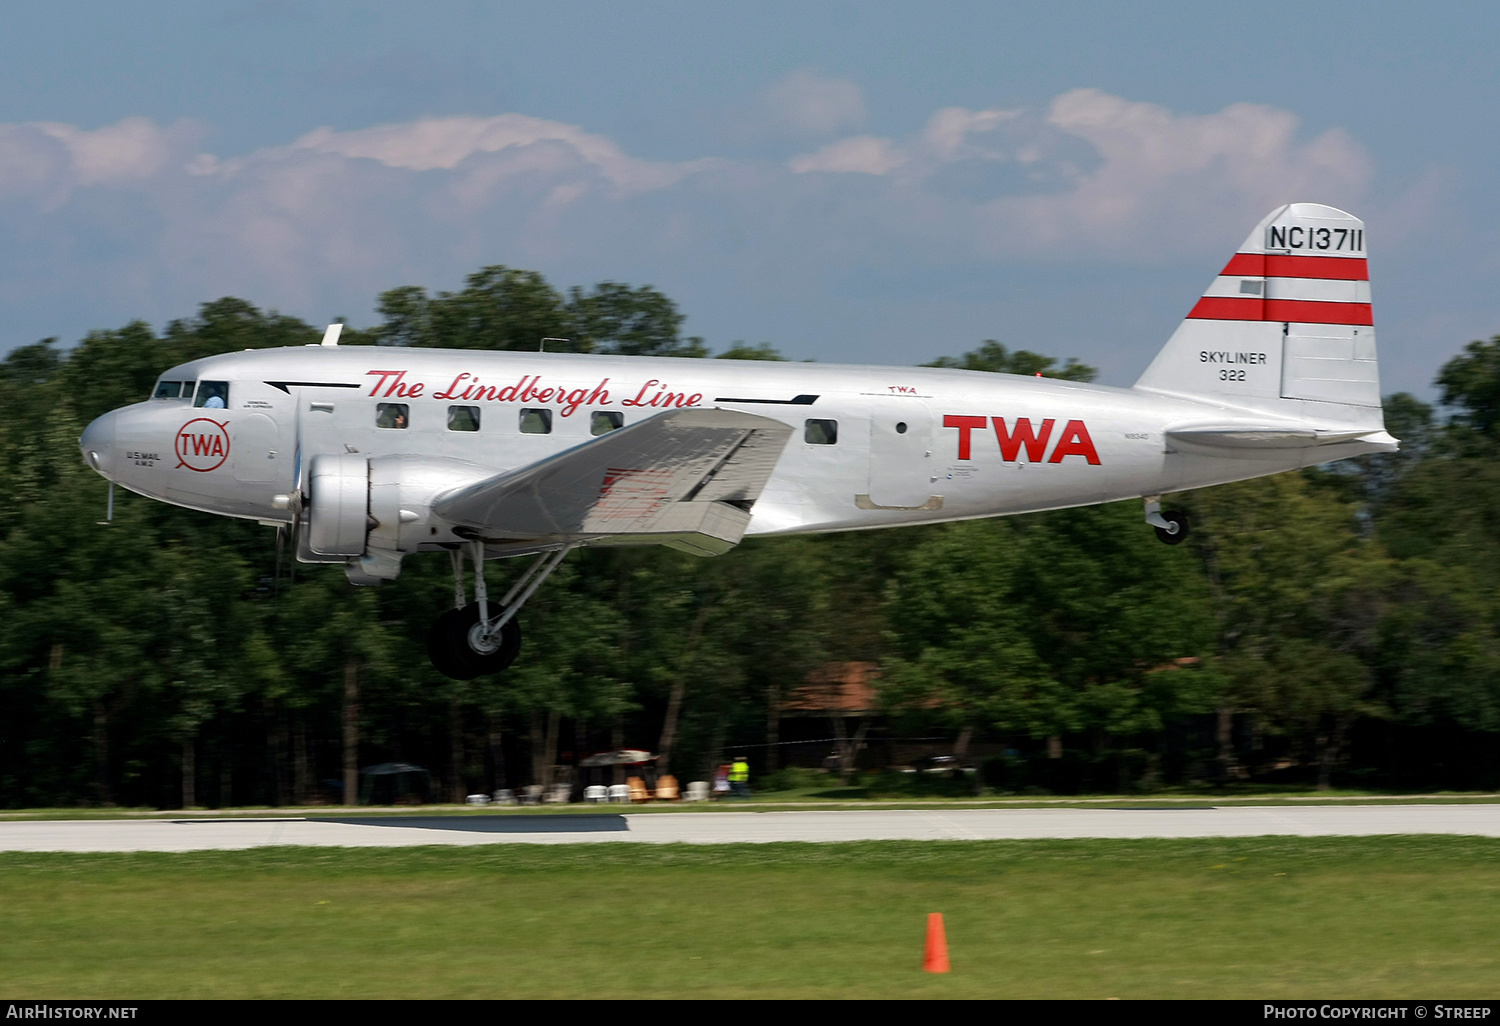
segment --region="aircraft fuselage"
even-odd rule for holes
[[[747,534],[783,534],[871,528],[1028,512],[1151,495],[1247,478],[1377,450],[1363,441],[1229,457],[1179,451],[1164,436],[1171,425],[1231,421],[1247,412],[1216,402],[1135,389],[959,370],[505,352],[310,346],[225,354],[188,363],[164,373],[161,382],[226,386],[224,408],[195,406],[193,398],[155,398],[106,414],[89,427],[80,443],[91,465],[109,479],[145,496],[213,513],[284,524],[292,519],[285,500],[296,486],[299,464],[322,452],[409,457],[448,467],[455,485],[530,464],[669,409],[728,408],[783,422],[794,430],[754,508]],[[437,532],[425,549],[452,541]]]

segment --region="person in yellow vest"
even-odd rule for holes
[[[733,793],[740,797],[745,798],[751,796],[748,785],[749,775],[748,760],[742,755],[735,758],[732,765],[729,779]]]

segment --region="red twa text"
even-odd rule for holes
[[[1042,420],[1039,428],[1028,418],[1016,418],[1013,428],[1008,428],[1003,418],[987,418],[982,416],[944,415],[943,427],[957,429],[957,459],[971,460],[972,431],[982,431],[992,423],[1002,459],[1007,462],[1017,462],[1024,450],[1026,460],[1035,463],[1042,462],[1056,422],[1050,418]],[[1056,443],[1045,462],[1056,464],[1071,455],[1083,456],[1090,465],[1100,465],[1100,460],[1085,424],[1080,420],[1069,420],[1057,437]]]

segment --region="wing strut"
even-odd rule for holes
[[[512,586],[499,604],[501,612],[494,620],[490,619],[488,593],[484,572],[484,541],[477,539],[470,543],[473,549],[471,558],[475,565],[475,599],[479,607],[480,627],[484,641],[492,640],[510,622],[540,586],[558,567],[570,552],[578,547],[577,543],[566,544],[554,552],[544,552]]]

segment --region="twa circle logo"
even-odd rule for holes
[[[175,450],[179,462],[176,467],[185,467],[196,472],[207,472],[217,469],[226,461],[230,450],[230,440],[227,431],[227,422],[221,423],[205,418],[197,418],[186,423],[176,435]]]

